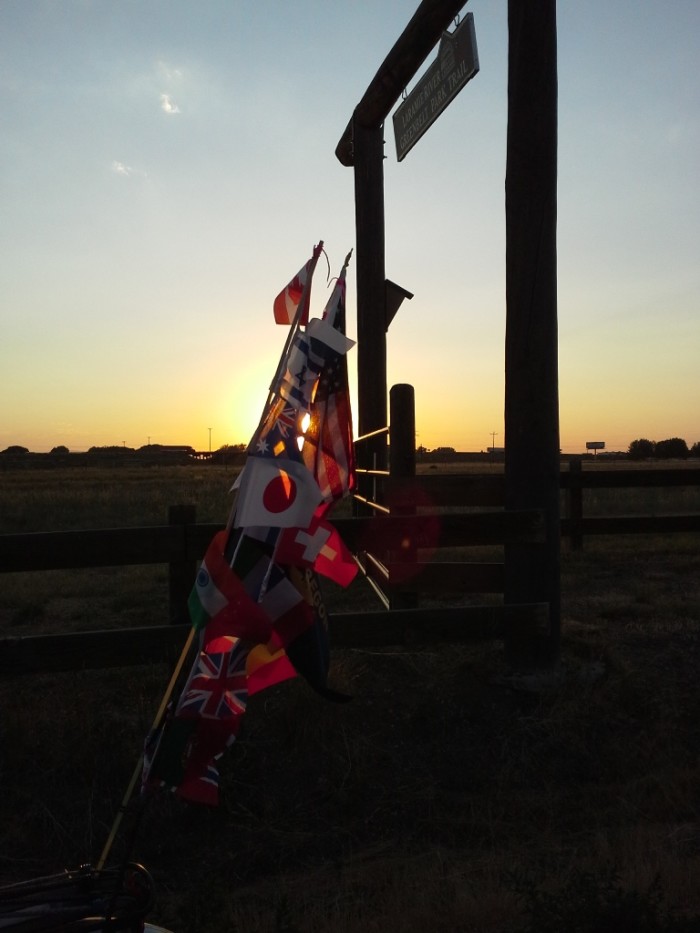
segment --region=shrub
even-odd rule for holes
[[[641,460],[650,458],[655,455],[655,442],[644,438],[632,441],[628,450],[628,458],[634,460]]]
[[[675,437],[669,439],[663,440],[656,443],[656,457],[663,459],[684,459],[688,457],[689,453],[688,447],[686,441],[681,438]]]

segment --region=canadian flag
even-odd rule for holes
[[[283,324],[292,325],[306,285],[311,267],[311,259],[277,296],[274,301],[273,306],[274,319],[277,324]],[[307,299],[299,321],[304,326],[308,321],[309,303]]]

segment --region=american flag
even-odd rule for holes
[[[347,495],[355,487],[355,467],[351,410],[350,403],[346,354],[331,353],[321,374],[316,392],[302,452],[305,463],[315,476],[326,502],[331,503]],[[345,276],[343,271],[338,279],[324,316],[342,333],[345,329]]]

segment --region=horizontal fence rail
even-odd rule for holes
[[[168,563],[173,562],[196,562],[202,558],[213,536],[225,526],[221,524],[185,524],[179,528],[168,525],[123,529],[27,533],[0,535],[0,572],[17,572]],[[441,543],[446,546],[493,544],[506,541],[538,541],[543,533],[542,515],[536,510],[490,515],[477,513],[468,516],[444,515],[440,522]],[[417,516],[414,520],[403,517],[383,516],[377,519],[371,517],[334,519],[333,523],[350,550],[358,550],[363,542],[374,539],[377,528],[381,527],[383,537],[396,540],[410,527],[418,547],[434,545],[433,524],[431,516]]]
[[[118,631],[52,635],[0,638],[0,673],[40,672],[162,661],[181,646],[186,629],[186,604],[198,563],[221,524],[198,524],[193,507],[172,507],[167,525],[137,528],[0,535],[0,572],[6,573],[149,564],[169,565],[169,625]],[[503,474],[467,474],[418,475],[410,479],[420,505],[412,510],[415,514],[373,514],[333,520],[342,537],[356,556],[371,586],[399,598],[414,591],[495,594],[503,593],[504,564],[498,561],[460,561],[435,559],[437,550],[506,544],[510,542],[541,543],[544,539],[544,519],[539,511],[508,512],[503,509]],[[436,611],[403,606],[390,612],[330,613],[333,645],[341,647],[421,643],[425,641],[459,641],[500,636],[509,631],[527,632],[545,625],[547,604],[520,607],[499,605],[443,607]],[[700,486],[700,468],[583,470],[574,463],[560,475],[560,486],[567,505],[560,531],[577,547],[587,535],[700,533],[700,514],[585,516],[583,490]],[[399,543],[411,539],[410,575],[406,575]],[[407,489],[405,478],[395,488]]]
[[[617,469],[582,470],[580,460],[572,460],[560,473],[560,489],[568,492],[574,490],[654,488],[700,487],[700,467]],[[477,506],[502,505],[504,500],[504,473],[461,473],[439,474],[416,475],[415,483],[429,494],[435,506]]]
[[[700,487],[700,468],[687,467],[681,468],[623,469],[583,471],[581,459],[570,460],[568,471],[562,471],[560,475],[560,487],[566,495],[564,517],[561,523],[561,532],[569,541],[573,549],[582,549],[585,535],[656,534],[691,532],[700,531],[700,514],[672,515],[652,515],[584,516],[584,490],[660,488]]]
[[[0,639],[0,677],[131,666],[175,661],[185,643],[190,627],[184,624],[49,635],[7,637]],[[376,648],[391,645],[414,647],[439,644],[461,644],[500,637],[511,623],[520,627],[524,616],[537,621],[546,618],[547,604],[535,604],[512,612],[504,606],[472,606],[468,618],[462,608],[445,608],[428,616],[424,610],[367,611],[360,613],[329,613],[334,648]]]
[[[216,524],[198,524],[194,521],[137,528],[8,534],[0,535],[0,572],[11,572],[132,565],[200,560],[211,538],[224,525]],[[440,516],[441,547],[496,543],[509,527],[512,535],[534,534],[540,526],[536,513],[522,513],[515,519],[506,518],[506,513],[473,512],[467,516],[448,513]],[[444,476],[416,476],[415,487],[425,491],[435,507],[462,507],[503,506],[503,474],[453,474]],[[585,535],[691,532],[700,531],[700,514],[662,515],[626,515],[570,518],[571,506],[561,524],[562,536],[570,536],[575,523],[580,522]],[[700,469],[689,468],[674,470],[628,470],[582,473],[581,480],[573,481],[570,471],[562,471],[560,481],[562,490],[612,488],[700,486]],[[332,520],[349,547],[355,550],[363,538],[372,535],[371,517]],[[405,518],[381,517],[388,527],[400,528]],[[420,535],[421,518],[419,514],[415,520]],[[423,528],[428,519],[423,517]]]

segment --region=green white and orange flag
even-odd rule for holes
[[[248,593],[239,577],[232,569],[224,553],[228,537],[226,530],[214,535],[201,564],[187,604],[193,626],[197,631],[206,628],[205,640],[207,645],[221,633],[258,643],[266,643],[270,637],[272,629],[271,621],[262,607]]]

